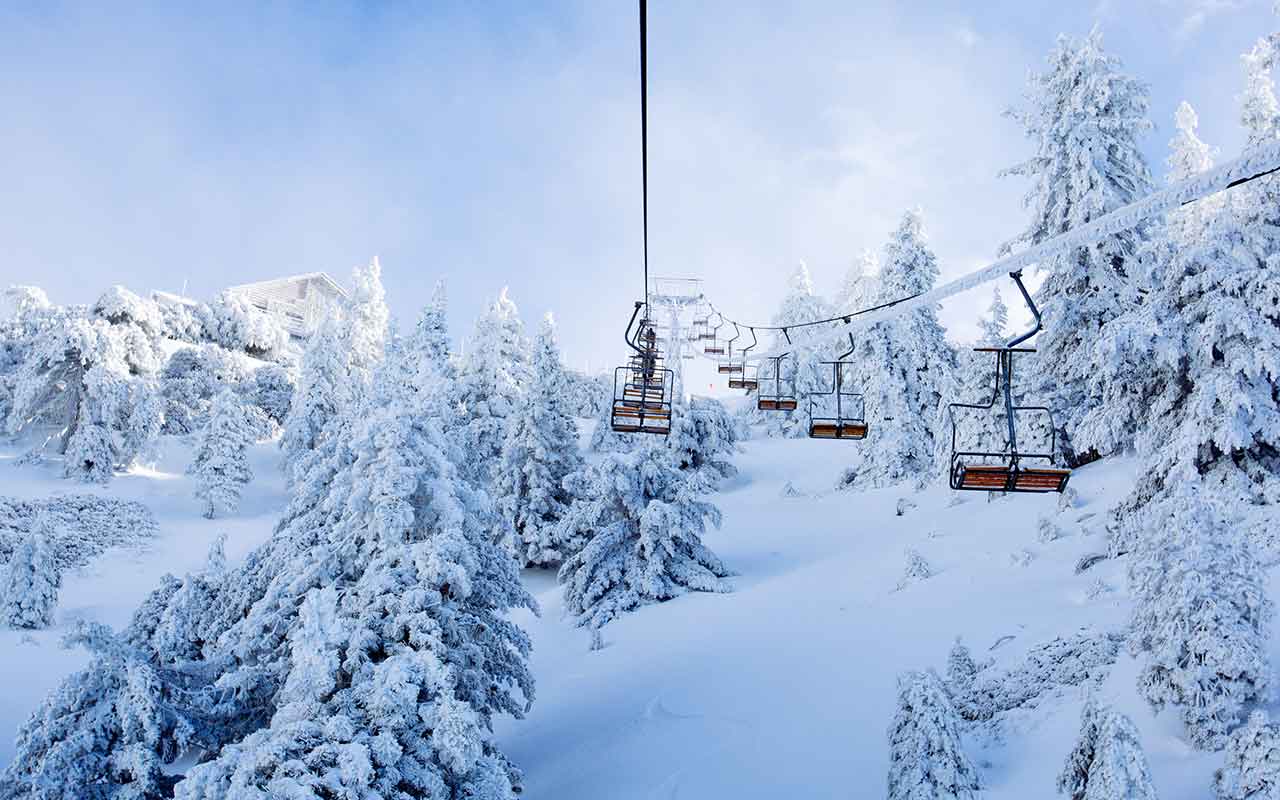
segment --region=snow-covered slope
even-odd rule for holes
[[[588,635],[561,619],[561,596],[551,573],[526,572],[544,613],[518,617],[534,636],[537,697],[526,721],[501,720],[499,745],[525,770],[527,798],[839,798],[884,796],[887,765],[886,730],[895,708],[895,676],[904,669],[943,668],[952,641],[960,635],[978,659],[993,658],[997,668],[1018,662],[1031,646],[1084,629],[1099,632],[1123,626],[1128,614],[1123,561],[1104,561],[1081,575],[1074,572],[1080,555],[1103,551],[1102,513],[1132,486],[1133,461],[1113,460],[1085,467],[1072,480],[1081,497],[1077,507],[1058,512],[1057,496],[1016,496],[991,501],[975,493],[956,506],[941,488],[916,495],[896,488],[849,494],[830,490],[854,443],[767,439],[747,442],[737,462],[741,472],[715,499],[725,513],[724,526],[707,541],[738,574],[734,594],[697,594],[624,616],[604,630],[605,650],[588,652]],[[251,453],[256,479],[246,492],[240,516],[203,520],[184,470],[189,446],[169,438],[158,468],[118,478],[108,489],[87,489],[60,479],[56,467],[13,467],[11,452],[0,460],[4,494],[35,498],[58,492],[96,491],[147,503],[160,521],[160,535],[145,552],[112,552],[65,580],[55,629],[29,634],[0,630],[0,765],[12,757],[12,734],[44,693],[85,661],[83,654],[59,650],[57,640],[74,619],[89,618],[119,627],[163,573],[198,569],[213,538],[226,531],[228,558],[234,561],[267,536],[285,500],[274,446],[261,444]],[[977,728],[965,737],[991,798],[1048,797],[1078,729],[1083,689],[1069,686],[1005,717],[998,736]],[[1160,795],[1167,800],[1205,798],[1221,755],[1196,753],[1185,744],[1172,713],[1155,719],[1133,692],[1136,667],[1123,655],[1100,691],[1138,724]],[[897,589],[911,547],[934,567],[935,576]],[[1037,539],[1037,518],[1047,514],[1068,535],[1047,543]],[[917,506],[897,515],[898,500],[905,497]]]
[[[67,651],[58,646],[62,637],[79,620],[98,621],[118,629],[126,624],[144,597],[158,585],[165,572],[179,575],[202,568],[211,543],[225,532],[227,560],[235,562],[268,537],[286,501],[279,452],[275,443],[262,443],[249,450],[255,479],[245,490],[239,515],[211,520],[202,517],[192,481],[184,474],[193,444],[175,437],[165,437],[155,466],[118,476],[106,487],[64,480],[59,463],[14,466],[22,448],[0,449],[0,494],[21,499],[40,499],[59,494],[95,494],[144,503],[157,517],[159,534],[142,548],[109,551],[86,567],[64,575],[54,628],[22,632],[0,627],[0,766],[13,758],[14,733],[48,691],[89,661],[85,651]]]
[[[520,620],[533,631],[538,695],[528,720],[503,722],[500,746],[527,771],[526,798],[842,798],[883,797],[888,765],[886,730],[895,708],[897,673],[931,666],[943,671],[953,639],[961,635],[978,659],[995,658],[997,667],[1017,662],[1031,646],[1085,628],[1100,632],[1124,625],[1128,612],[1123,562],[1106,561],[1077,576],[1073,570],[1080,555],[1103,551],[1102,512],[1132,486],[1133,461],[1115,460],[1081,469],[1072,481],[1081,495],[1078,507],[1058,513],[1056,496],[1013,496],[989,502],[979,493],[950,508],[948,491],[840,493],[830,491],[848,444],[774,439],[749,441],[737,462],[742,475],[715,499],[725,512],[724,527],[706,540],[739,573],[734,594],[689,596],[626,616],[605,629],[606,649],[590,654],[587,634],[560,621],[560,595],[549,575],[533,575],[544,616]],[[976,733],[966,739],[991,799],[1054,796],[1054,782],[1078,732],[1083,690],[1069,687],[1030,712],[1015,712],[1000,742]],[[1221,755],[1195,753],[1183,741],[1172,713],[1155,719],[1134,693],[1136,666],[1123,654],[1101,692],[1138,724],[1162,799],[1204,798]],[[910,546],[935,567],[937,575],[896,592]],[[1048,544],[1037,541],[1038,516],[1049,514],[1068,536]],[[899,518],[895,507],[902,496],[919,505]],[[1100,579],[1111,589],[1092,599],[1090,590]],[[809,496],[783,497],[788,482]]]

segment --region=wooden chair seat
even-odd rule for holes
[[[764,411],[794,411],[797,407],[797,401],[794,399],[784,398],[780,399],[770,398],[760,398],[758,401],[758,409]]]
[[[958,478],[955,482],[957,488],[963,490],[1006,491],[1041,493],[1064,491],[1071,474],[1071,470],[1046,467],[1023,467],[1013,473],[1007,465],[962,465],[958,469]]]
[[[730,379],[728,383],[729,388],[734,389],[748,389],[752,390],[758,388],[758,382],[754,380],[744,379]]]
[[[844,423],[826,422],[818,422],[811,425],[809,435],[812,438],[837,439],[864,439],[868,431],[867,423],[848,422]]]
[[[712,355],[723,355],[725,352],[724,348],[708,347],[704,349],[704,353]]]
[[[717,369],[719,374],[726,374],[741,373],[743,368],[739,365],[719,365]]]
[[[643,409],[643,416],[641,413],[642,409],[623,406],[613,408],[613,417],[629,420],[643,420],[669,421],[671,416],[669,410],[663,409]]]

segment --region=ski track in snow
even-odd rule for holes
[[[589,653],[588,634],[565,621],[553,572],[526,571],[526,580],[542,607],[542,616],[515,615],[533,636],[537,696],[526,720],[497,720],[497,744],[526,774],[524,798],[562,800],[708,798],[856,798],[884,796],[887,768],[886,730],[896,706],[896,676],[905,669],[943,669],[952,640],[959,634],[979,658],[994,658],[996,669],[1018,662],[1033,645],[1085,628],[1100,631],[1123,626],[1129,611],[1123,560],[1102,562],[1077,576],[1073,566],[1082,555],[1103,550],[1103,511],[1127,493],[1136,463],[1126,459],[1107,460],[1078,471],[1072,482],[1082,497],[1078,507],[1058,513],[1056,496],[1015,495],[990,502],[979,492],[950,507],[948,491],[935,487],[917,495],[904,487],[839,493],[832,486],[855,444],[766,439],[749,441],[735,461],[742,473],[713,498],[724,512],[724,525],[706,540],[736,573],[733,594],[693,594],[622,617],[604,630],[605,649]],[[286,500],[275,444],[260,444],[250,452],[255,475],[238,516],[203,520],[184,470],[190,445],[167,438],[157,467],[118,477],[109,487],[89,487],[59,478],[58,464],[14,468],[15,451],[0,451],[1,492],[20,497],[87,491],[146,502],[160,522],[160,536],[143,549],[114,551],[66,577],[54,629],[26,633],[0,629],[0,765],[13,756],[13,734],[47,692],[87,660],[82,652],[60,650],[58,641],[77,619],[93,619],[119,628],[166,571],[179,575],[201,567],[210,542],[225,530],[228,560],[235,562],[268,536]],[[1078,731],[1083,691],[1067,686],[1031,711],[1012,713],[1002,741],[965,735],[990,800],[1054,796],[1054,781]],[[1160,796],[1166,800],[1207,797],[1221,754],[1195,752],[1184,742],[1174,713],[1154,717],[1133,691],[1138,666],[1123,653],[1100,694],[1137,723]],[[910,547],[920,552],[938,573],[895,592]],[[1035,538],[1037,517],[1048,514],[1068,535],[1045,544]],[[1114,590],[1090,600],[1087,589],[1100,578]],[[908,496],[919,506],[895,517],[896,502]],[[788,481],[806,496],[783,497]],[[1272,661],[1279,655],[1273,630]]]

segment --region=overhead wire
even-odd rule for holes
[[[647,15],[646,0],[639,0],[641,120],[642,156],[642,230],[643,248],[644,300],[647,309],[649,297],[647,201]]]
[[[788,330],[836,323],[868,325],[938,302],[1073,248],[1085,246],[1111,235],[1133,228],[1141,221],[1168,212],[1206,197],[1280,172],[1280,141],[1272,141],[1255,147],[1233,160],[1174,184],[1065,232],[995,261],[985,267],[928,290],[822,319],[804,321],[784,326],[755,325],[728,317],[707,299],[707,306],[722,319],[754,330],[780,331],[787,335]],[[770,358],[772,353],[761,353],[758,358]]]

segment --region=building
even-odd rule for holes
[[[323,272],[315,272],[229,287],[226,292],[241,297],[257,308],[277,318],[293,337],[304,338],[310,334],[323,318],[328,308],[344,299],[347,293],[339,284]]]

